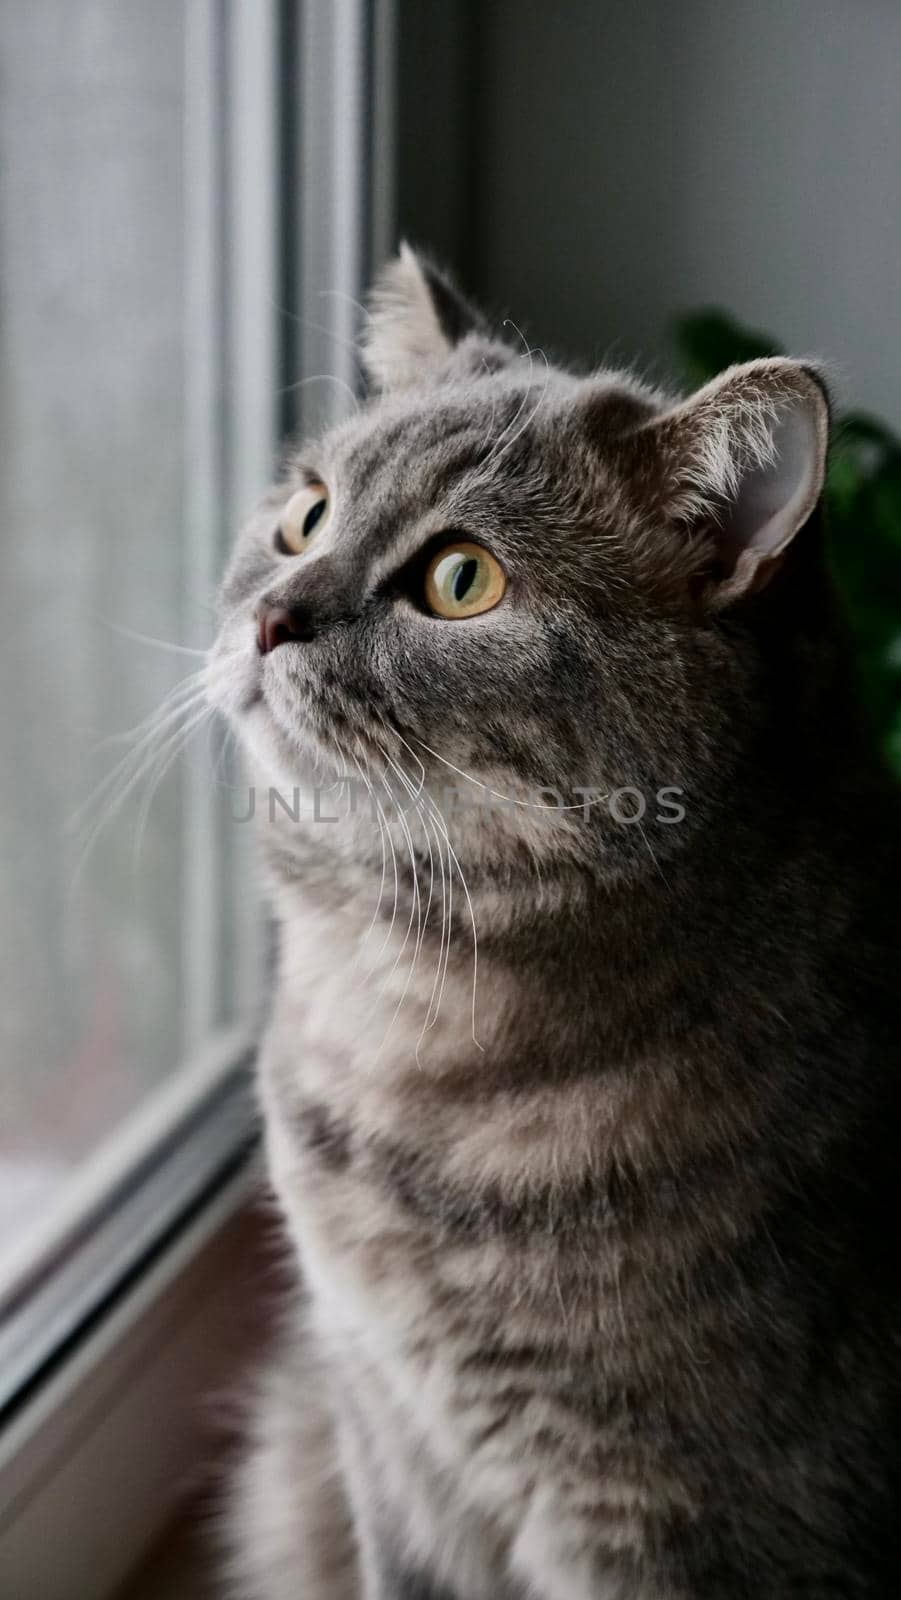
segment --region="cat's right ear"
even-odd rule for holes
[[[370,380],[377,389],[385,391],[403,388],[427,379],[445,363],[455,347],[469,333],[485,331],[481,318],[441,271],[404,242],[398,254],[382,271],[371,292],[368,324],[362,340],[362,357]]]

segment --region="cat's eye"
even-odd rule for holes
[[[425,573],[424,591],[427,607],[437,616],[448,619],[465,619],[487,612],[498,604],[506,590],[506,576],[498,561],[483,547],[467,541],[459,541],[444,547],[431,558]]]
[[[327,488],[322,483],[314,483],[305,486],[294,494],[283,511],[274,539],[275,547],[281,554],[296,555],[303,554],[323,528],[328,518],[329,506],[329,496]]]

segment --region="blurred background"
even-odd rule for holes
[[[409,122],[401,129],[399,223],[455,263],[471,288],[527,325],[532,335],[586,361],[614,358],[654,366],[672,356],[672,320],[686,308],[715,304],[774,334],[795,351],[825,356],[847,398],[897,421],[901,413],[899,266],[901,259],[901,103],[896,79],[901,50],[901,10],[889,0],[675,0],[640,0],[625,7],[606,0],[567,0],[555,6],[519,0],[489,0],[479,5],[408,6],[400,72],[401,97]]]
[[[264,943],[245,841],[228,816],[235,769],[188,682],[212,636],[214,590],[235,528],[263,489],[285,437],[340,414],[342,382],[357,386],[358,300],[380,260],[405,236],[445,263],[497,321],[510,315],[532,344],[582,365],[631,364],[661,383],[698,384],[733,360],[782,349],[825,361],[839,420],[828,485],[831,558],[848,607],[869,712],[888,760],[901,775],[901,6],[882,0],[330,0],[0,0],[0,606],[4,693],[0,701],[0,1401],[24,1385],[100,1301],[75,1246],[162,1162],[177,1129],[192,1152],[202,1106],[231,1082],[241,1036],[253,1038]],[[2,1313],[27,1310],[37,1281],[57,1304],[4,1347]],[[153,1199],[145,1215],[176,1215]]]
[[[901,93],[901,9],[890,0],[642,0],[624,7],[609,0],[568,0],[557,6],[518,0],[475,0],[467,5],[401,6],[397,212],[400,229],[453,264],[474,296],[517,322],[532,342],[581,364],[633,365],[653,380],[694,386],[735,361],[783,351],[821,361],[833,394],[837,424],[827,491],[832,561],[854,631],[865,702],[888,761],[901,778]]]

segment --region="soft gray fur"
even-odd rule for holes
[[[574,377],[491,335],[436,270],[404,250],[376,288],[365,352],[376,394],[348,423],[301,448],[241,539],[225,583],[210,689],[245,743],[281,941],[278,983],[261,1073],[270,1167],[304,1281],[283,1355],[264,1382],[233,1509],[234,1583],[241,1600],[819,1600],[901,1594],[898,1500],[898,1256],[892,1212],[897,1158],[897,831],[893,796],[862,733],[824,564],[818,513],[829,414],[817,373],[793,361],[752,362],[676,404],[619,373]],[[462,621],[432,616],[422,602],[422,557],[446,536],[483,543],[504,567],[509,587],[496,609]],[[331,510],[306,554],[285,554],[276,536],[289,499],[310,479],[329,486]],[[313,821],[310,783],[337,784],[319,803],[329,816],[348,804],[344,774],[370,784],[378,802],[332,823]],[[292,617],[300,634],[260,653],[255,614],[262,603]],[[648,805],[639,824],[617,819],[604,796],[627,786]],[[260,797],[306,785],[299,823]],[[465,810],[441,801],[449,783],[468,793]]]

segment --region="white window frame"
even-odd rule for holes
[[[262,917],[244,918],[235,958],[225,974],[218,956],[223,897],[242,877],[247,830],[222,831],[202,772],[186,772],[189,842],[183,948],[199,978],[186,1030],[189,1060],[84,1170],[59,1213],[48,1215],[26,1241],[0,1306],[0,1546],[0,1593],[21,1600],[107,1600],[160,1532],[210,1443],[203,1422],[203,1396],[227,1383],[260,1330],[255,1327],[254,1206],[261,1178],[250,1067],[256,1031],[215,1034],[225,981],[245,1014],[258,988],[266,941]],[[281,317],[297,317],[291,378],[298,383],[294,423],[341,413],[341,382],[326,412],[305,384],[327,370],[356,390],[359,376],[350,349],[358,331],[356,307],[374,258],[393,245],[395,0],[191,0],[186,9],[187,288],[186,299],[188,503],[186,605],[210,604],[232,530],[268,481],[285,412]],[[296,238],[286,239],[285,168],[301,181]],[[300,280],[288,286],[293,306],[283,307],[285,248]],[[289,23],[298,59],[285,63],[282,48]],[[286,124],[295,143],[290,162],[281,161]],[[294,94],[301,113],[285,120],[286,97]]]

